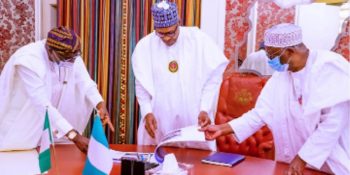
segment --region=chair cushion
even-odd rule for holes
[[[240,73],[234,72],[229,75],[225,74],[220,90],[218,105],[217,111],[215,119],[215,124],[219,124],[226,123],[235,118],[239,117],[246,112],[253,108],[257,99],[261,91],[267,80],[267,77],[260,77],[256,75],[249,73]],[[252,136],[240,144],[237,143],[232,135],[222,136],[217,139],[218,151],[237,153],[259,157],[273,159],[274,155],[273,139],[272,134],[268,128],[265,126],[259,130]]]

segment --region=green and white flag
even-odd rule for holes
[[[44,125],[43,132],[41,138],[40,149],[39,158],[39,162],[40,172],[43,173],[47,171],[51,168],[51,159],[50,146],[52,142],[51,130],[50,125],[48,114],[48,111],[46,110]]]

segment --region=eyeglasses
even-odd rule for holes
[[[67,58],[67,57],[63,60],[66,62],[74,62],[77,57],[81,56],[81,52],[77,52],[74,56]]]
[[[266,56],[270,59],[272,59],[276,57],[277,56],[273,56],[275,55],[279,52],[281,51],[279,50],[278,50],[271,54],[269,54],[267,49],[265,49],[266,51]],[[281,53],[278,55],[281,56],[283,54],[286,49],[283,49]]]
[[[163,33],[156,31],[156,35],[160,37],[161,38],[166,37],[164,36],[173,37],[175,36],[178,29],[178,26],[180,25],[176,25],[176,28],[172,31]]]
[[[77,57],[81,56],[81,52],[79,51],[74,55],[70,57],[66,57],[61,55],[54,51],[51,52],[54,53],[55,57],[59,60],[58,61],[70,62],[74,62]]]

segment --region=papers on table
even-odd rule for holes
[[[171,146],[186,147],[195,148],[199,149],[212,150],[210,144],[214,144],[215,146],[215,142],[209,142],[205,140],[204,132],[200,132],[199,130],[199,126],[197,125],[193,125],[187,127],[175,130],[165,135],[161,141],[162,142],[157,145],[155,152],[155,156],[154,156],[157,161],[157,162],[161,163],[164,161],[164,157],[166,153],[162,148],[164,146]]]
[[[164,161],[164,157],[166,153],[162,147],[165,146],[171,146],[191,148],[210,150],[215,151],[216,149],[215,145],[215,141],[206,141],[205,139],[204,132],[199,131],[199,125],[193,125],[172,131],[164,136],[161,141],[157,146],[154,153],[130,152],[125,152],[110,150],[112,156],[114,161],[120,161],[124,157],[133,158],[137,160],[140,160],[155,163],[161,163]]]
[[[33,149],[33,150],[20,151],[16,151],[0,152],[0,170],[1,174],[12,175],[27,175],[40,174],[38,155],[38,154],[37,150]]]

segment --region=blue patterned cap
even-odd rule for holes
[[[168,2],[165,0],[162,1],[157,3],[152,6],[152,12],[154,23],[154,27],[155,29],[160,28],[164,28],[169,27],[176,24],[178,21],[179,20],[178,17],[177,5],[176,4],[172,2]]]

